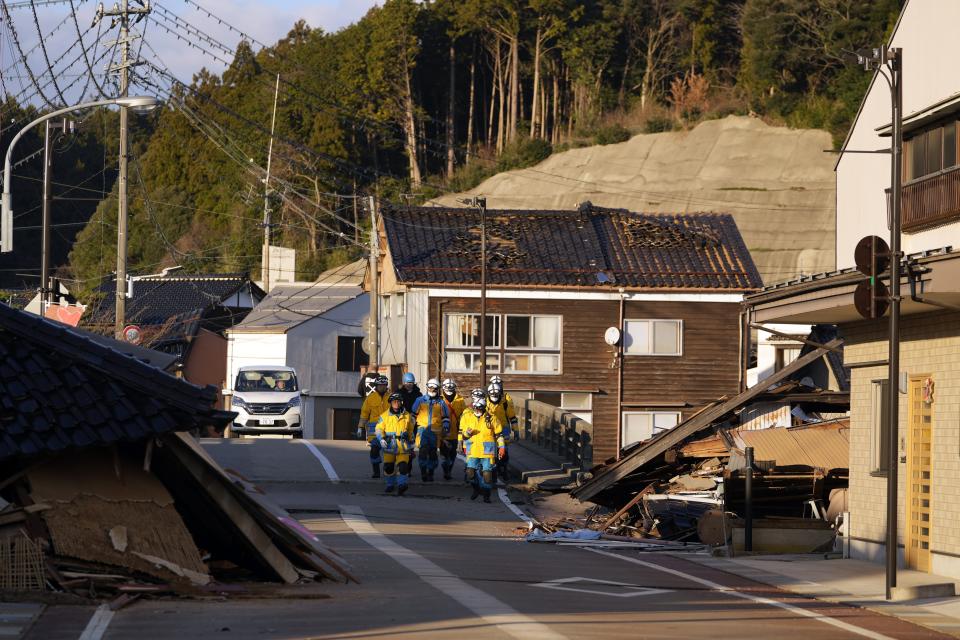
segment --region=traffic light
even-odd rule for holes
[[[861,239],[855,249],[855,264],[858,270],[869,278],[858,285],[854,293],[854,303],[857,310],[863,317],[873,319],[882,317],[886,312],[889,306],[889,292],[887,286],[879,279],[890,267],[890,252],[889,247],[883,239],[877,236],[868,236]]]

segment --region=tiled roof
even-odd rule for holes
[[[0,304],[0,460],[29,457],[72,449],[135,441],[167,432],[187,430],[207,425],[225,426],[233,414],[214,409],[218,396],[216,387],[199,387],[163,372],[130,356],[93,341],[68,327]]]
[[[649,214],[597,207],[587,202],[574,211],[487,210],[487,281],[490,286],[545,287],[623,287],[635,290],[684,290],[738,292],[756,290],[763,284],[731,214]],[[398,281],[409,284],[480,285],[480,215],[477,210],[435,207],[385,209],[383,213],[384,227]]]

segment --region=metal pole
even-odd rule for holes
[[[480,303],[480,382],[481,388],[485,390],[486,386],[487,363],[486,358],[486,283],[487,271],[486,248],[486,232],[485,228],[486,212],[486,202],[485,198],[475,198],[480,211],[481,258],[481,280]]]
[[[745,521],[744,534],[744,550],[751,553],[753,549],[753,515],[752,511],[753,489],[753,474],[754,452],[753,447],[746,447],[745,450],[745,498],[744,517]]]
[[[53,302],[53,294],[50,289],[50,221],[51,191],[52,149],[51,138],[53,129],[48,119],[45,124],[44,159],[42,214],[42,236],[41,259],[40,289],[41,299],[41,317],[45,314],[46,306]]]
[[[117,225],[118,231],[115,314],[115,337],[122,340],[125,323],[125,305],[127,290],[126,276],[127,256],[127,196],[128,108],[120,104],[120,124],[118,194],[118,218]],[[120,24],[119,41],[121,50],[120,77],[120,97],[128,97],[130,53],[128,0],[122,0],[119,15]]]
[[[378,342],[379,326],[379,293],[378,270],[378,237],[376,201],[375,196],[369,196],[369,203],[371,222],[370,253],[369,261],[371,278],[370,285],[369,339],[370,355],[370,370],[376,372],[379,368],[379,346]]]
[[[894,48],[888,52],[891,76],[892,110],[892,182],[890,248],[891,252],[890,269],[890,300],[888,374],[889,387],[888,402],[889,427],[888,438],[886,568],[886,598],[890,601],[893,588],[897,586],[898,527],[899,384],[899,347],[900,295],[902,164],[902,49]]]
[[[269,185],[271,173],[272,155],[279,88],[280,74],[277,75],[273,108],[268,154],[264,184],[264,209],[263,214],[264,240],[262,266],[262,279],[265,292],[269,293],[270,287],[270,253],[271,231],[271,213],[269,201],[270,192]]]

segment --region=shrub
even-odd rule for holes
[[[497,170],[501,172],[529,167],[541,162],[551,155],[552,147],[549,142],[539,139],[520,138],[506,147],[497,162]]]
[[[644,126],[644,133],[658,133],[671,131],[674,129],[675,123],[671,117],[665,116],[655,116],[648,118]]]
[[[626,128],[619,124],[611,124],[613,125],[602,126],[596,129],[593,135],[593,140],[596,145],[605,145],[623,142],[629,140],[631,136],[630,132]]]

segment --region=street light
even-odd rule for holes
[[[6,253],[13,250],[12,238],[13,234],[13,217],[10,187],[12,176],[12,168],[11,159],[14,148],[21,137],[32,128],[44,122],[76,111],[93,107],[115,105],[132,109],[138,113],[145,113],[159,106],[159,100],[152,96],[132,96],[87,102],[63,108],[41,116],[24,127],[14,136],[9,145],[5,156],[3,189],[0,213],[0,253]],[[46,287],[46,283],[42,283],[42,287]]]

